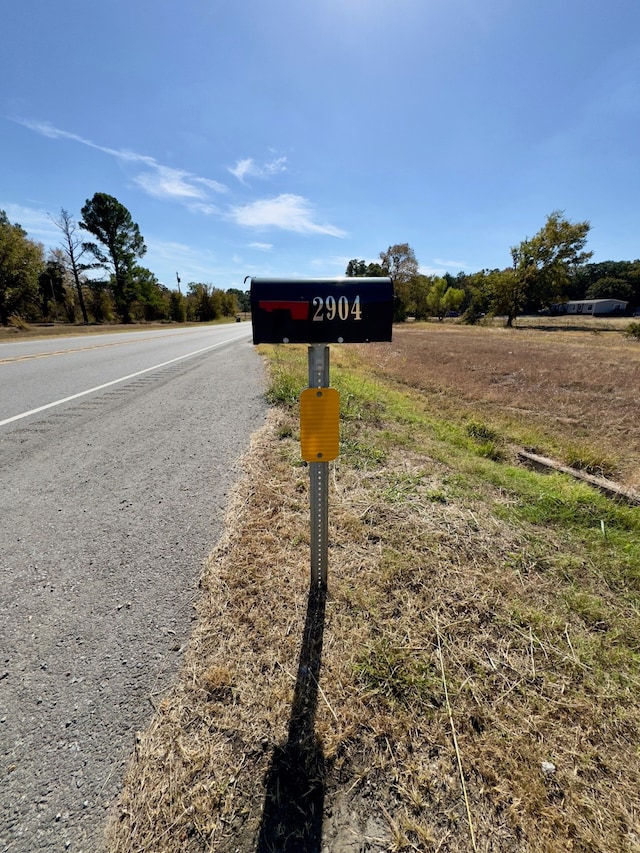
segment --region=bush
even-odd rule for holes
[[[640,341],[640,322],[632,322],[626,329],[624,333],[627,337],[633,338]]]
[[[22,331],[26,331],[30,330],[30,326],[20,314],[14,313],[9,318],[9,326],[17,329]]]

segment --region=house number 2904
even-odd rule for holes
[[[351,320],[360,321],[362,317],[360,298],[359,295],[354,297],[351,301],[344,295],[336,299],[334,296],[330,295],[325,298],[318,296],[314,297],[312,303],[314,310],[313,321],[332,321],[336,319],[343,321]]]

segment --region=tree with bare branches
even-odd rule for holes
[[[84,324],[88,324],[88,317],[82,289],[80,274],[82,270],[87,268],[87,265],[83,265],[79,262],[86,250],[81,238],[78,233],[78,226],[68,211],[62,208],[58,217],[50,216],[51,221],[61,230],[63,237],[61,247],[67,267],[72,274],[75,284]]]

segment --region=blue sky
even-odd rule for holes
[[[314,0],[103,0],[20,0],[3,13],[0,59],[0,207],[48,249],[61,239],[48,217],[64,208],[79,219],[81,206],[96,192],[110,193],[129,209],[149,248],[142,262],[167,286],[201,280],[223,288],[242,287],[245,276],[342,276],[349,258],[373,260],[392,243],[409,242],[424,273],[503,267],[510,263],[509,247],[540,230],[549,212],[560,208],[571,221],[590,220],[593,261],[640,258],[640,2],[632,0]]]

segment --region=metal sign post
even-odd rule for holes
[[[310,522],[311,544],[311,583],[326,589],[328,568],[328,473],[329,463],[325,461],[309,462],[310,488]],[[308,347],[308,382],[311,389],[329,388],[329,347],[325,344],[315,344]]]

